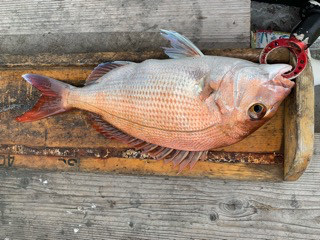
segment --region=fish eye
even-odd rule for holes
[[[256,103],[254,104],[250,107],[248,111],[249,117],[253,120],[258,120],[262,118],[263,118],[266,113],[267,108],[266,107],[266,106],[260,103]]]

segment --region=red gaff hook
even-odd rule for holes
[[[288,39],[281,39],[275,40],[269,43],[261,52],[259,60],[260,64],[266,64],[267,62],[267,58],[269,53],[275,49],[280,48],[287,48],[295,55],[297,62],[296,66],[295,67],[291,72],[283,74],[282,76],[288,79],[293,79],[297,77],[305,68],[308,62],[307,51],[307,44],[297,39],[297,38],[293,36]]]

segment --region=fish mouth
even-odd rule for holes
[[[289,72],[292,68],[292,66],[288,65],[280,69],[272,80],[271,80],[274,85],[283,87],[284,88],[291,89],[295,84],[294,82],[282,76],[284,73]]]
[[[283,86],[281,87],[286,88],[291,89],[295,84],[294,82],[284,77],[280,74],[279,75],[275,75],[277,76],[272,80],[275,84],[275,85],[279,86]]]

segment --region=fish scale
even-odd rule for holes
[[[114,70],[104,76],[99,83],[71,92],[68,99],[68,103],[73,107],[84,109],[93,112],[97,112],[96,108],[104,110],[97,111],[105,120],[120,129],[126,132],[131,128],[131,135],[153,143],[156,136],[158,142],[165,146],[174,142],[179,139],[180,144],[187,145],[192,141],[195,146],[200,144],[204,146],[207,140],[208,134],[204,129],[211,127],[217,120],[204,102],[199,99],[196,93],[195,87],[199,78],[200,71],[196,69],[176,66],[176,61],[169,61],[165,62],[157,60],[150,60],[140,64],[132,64],[122,67],[120,72]],[[191,66],[197,66],[196,59],[188,59],[187,63]],[[219,136],[219,133],[211,129],[210,133]],[[157,66],[150,69],[150,65]],[[188,71],[181,74],[181,70]],[[197,131],[205,132],[197,134]],[[164,70],[165,68],[165,74],[161,74]],[[133,72],[133,68],[138,68],[134,71]]]
[[[91,86],[91,89],[80,89],[70,94],[68,101],[72,106],[79,108],[84,108],[89,111],[94,110],[89,107],[93,105],[104,110],[116,118],[118,117],[151,128],[155,128],[172,131],[197,131],[208,127],[214,123],[214,119],[207,107],[203,102],[199,100],[195,93],[194,86],[198,77],[188,73],[183,74],[179,68],[175,68],[173,63],[157,61],[153,60],[151,64],[163,66],[155,68],[152,74],[147,74],[142,70],[146,69],[150,72],[147,67],[150,63],[146,62],[146,68],[143,63],[138,65],[132,64],[122,67],[121,74],[112,71],[104,77],[99,84]],[[82,104],[78,106],[77,102],[86,102],[90,105],[85,106]],[[111,116],[106,118],[113,124],[115,120]],[[130,74],[132,68],[137,68],[136,74]],[[167,69],[167,74],[160,74],[163,69]]]

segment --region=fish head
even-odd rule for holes
[[[225,76],[219,88],[220,91],[219,96],[223,98],[217,98],[217,105],[220,107],[224,121],[231,131],[240,138],[244,135],[248,135],[257,129],[274,116],[281,103],[288,95],[295,84],[294,82],[282,76],[285,72],[291,71],[292,67],[286,64],[263,64],[261,65],[255,64],[253,65],[238,66],[228,72]]]

